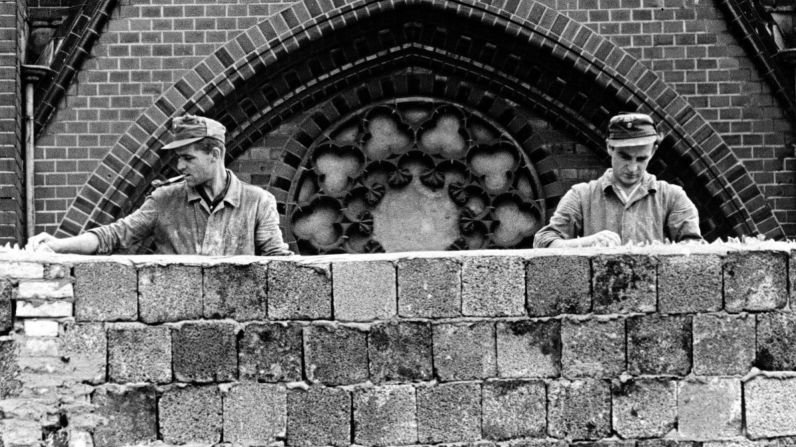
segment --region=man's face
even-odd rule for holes
[[[197,149],[193,143],[175,150],[177,155],[177,171],[184,176],[188,186],[193,187],[202,185],[212,180],[216,172],[216,165],[219,159],[215,155],[215,150],[208,153],[202,150]]]
[[[655,150],[655,144],[653,143],[647,145],[620,147],[615,148],[608,146],[608,152],[611,158],[611,165],[615,181],[625,187],[630,187],[634,186],[640,181]]]

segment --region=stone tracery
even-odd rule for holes
[[[333,125],[314,142],[291,190],[291,201],[286,212],[300,253],[348,253],[424,250],[506,248],[529,246],[533,235],[544,222],[544,201],[540,182],[533,167],[509,132],[478,114],[451,103],[415,98],[368,106]]]

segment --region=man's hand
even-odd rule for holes
[[[621,245],[621,239],[618,234],[609,230],[604,230],[592,235],[581,238],[571,239],[562,239],[554,240],[549,247],[562,248],[591,247],[612,247]]]
[[[49,244],[57,239],[51,235],[47,233],[40,233],[28,239],[27,245],[25,247],[25,251],[50,252],[54,252],[55,250]]]

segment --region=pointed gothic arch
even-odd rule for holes
[[[287,191],[277,183],[294,169],[291,160],[304,157],[314,138],[324,130],[324,125],[353,109],[390,96],[420,95],[454,100],[480,109],[519,134],[531,139],[510,106],[515,104],[538,112],[597,151],[602,151],[602,131],[611,115],[622,110],[637,110],[652,114],[667,137],[653,170],[682,184],[703,210],[708,210],[708,236],[758,233],[781,238],[782,230],[758,187],[718,133],[676,92],[631,55],[583,25],[535,1],[521,0],[499,8],[472,1],[386,0],[362,0],[323,10],[316,0],[304,0],[263,21],[228,42],[184,75],[132,124],[105,157],[80,192],[59,227],[59,234],[72,234],[116,219],[140,204],[152,179],[169,172],[167,155],[159,150],[168,138],[168,119],[182,112],[205,114],[224,122],[228,128],[228,156],[234,158],[281,123],[312,106],[325,102],[322,111],[309,119],[317,123],[295,137],[282,157],[286,167],[271,179],[277,196],[284,203]],[[396,76],[412,66],[421,69],[419,74]],[[548,197],[554,202],[561,194]]]

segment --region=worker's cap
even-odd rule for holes
[[[654,122],[650,116],[642,113],[621,113],[611,118],[609,122],[607,144],[612,147],[619,147],[638,146],[650,144],[656,142],[659,137]]]
[[[172,130],[175,136],[173,141],[162,147],[166,150],[179,148],[208,137],[218,139],[221,143],[225,142],[226,127],[213,119],[187,114],[186,115],[174,118],[172,121]]]

